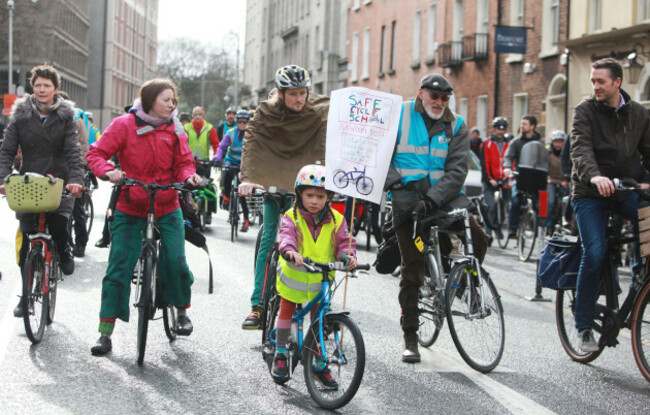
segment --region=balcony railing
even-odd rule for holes
[[[476,34],[465,36],[463,38],[463,53],[462,60],[467,61],[472,60],[476,61],[488,59],[488,48],[489,42],[487,33],[474,33]]]
[[[457,67],[462,65],[463,49],[463,41],[452,41],[445,43],[441,44],[438,49],[439,61],[439,65],[442,67]]]

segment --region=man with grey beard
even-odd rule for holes
[[[398,298],[401,308],[401,326],[404,333],[405,349],[402,355],[402,361],[409,363],[421,362],[418,345],[419,314],[418,310],[419,290],[424,282],[424,257],[413,241],[413,213],[429,217],[437,210],[449,211],[458,208],[467,208],[470,204],[462,189],[467,173],[470,147],[466,123],[461,116],[452,112],[447,106],[454,89],[444,76],[435,73],[423,77],[416,100],[403,102],[401,121],[395,149],[384,188],[391,191],[393,223],[401,254],[401,278]],[[473,217],[470,221],[475,255],[482,263],[487,247],[488,237]],[[445,270],[449,271],[448,253],[452,250],[449,234],[443,233],[439,236]]]

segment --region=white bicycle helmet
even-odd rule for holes
[[[288,65],[277,70],[275,77],[275,85],[280,90],[301,88],[303,87],[311,87],[311,80],[308,71],[301,67],[296,65]]]
[[[300,187],[307,186],[325,188],[325,166],[314,164],[310,164],[312,165],[307,165],[301,168],[296,178],[295,185],[295,189],[296,193],[298,192]]]

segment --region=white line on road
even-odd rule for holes
[[[446,350],[434,347],[432,349],[420,348],[420,352],[422,356],[422,362],[416,366],[416,371],[435,372],[450,372],[461,373],[501,404],[512,414],[555,414],[554,412],[500,383],[488,376],[472,369],[459,357]],[[512,372],[510,369],[498,367],[494,372]]]
[[[0,367],[2,367],[4,359],[8,346],[9,340],[13,334],[15,323],[17,319],[13,316],[13,311],[11,299],[15,298],[19,295],[19,291],[21,286],[20,280],[16,278],[12,291],[11,289],[10,301],[7,306],[1,322],[0,323]]]

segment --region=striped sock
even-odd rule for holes
[[[98,330],[101,334],[105,334],[109,336],[112,334],[115,326],[115,319],[100,319],[99,329]]]

